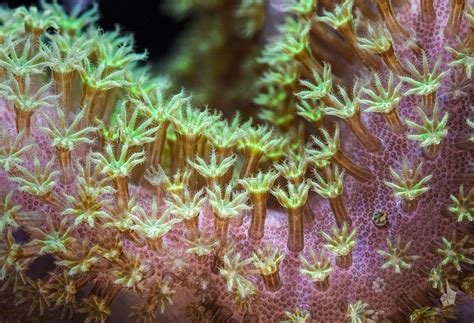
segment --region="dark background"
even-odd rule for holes
[[[161,58],[167,54],[175,39],[186,24],[186,21],[177,21],[163,12],[162,7],[163,1],[151,0],[104,0],[97,1],[101,18],[98,24],[106,30],[112,30],[117,23],[126,31],[131,32],[135,35],[136,45],[136,52],[142,52],[146,48],[149,52],[151,61]],[[0,0],[0,4],[7,5],[12,8],[24,5],[26,6],[35,5],[39,7],[39,1],[29,0]],[[58,0],[59,3],[66,3],[69,5],[78,1],[76,0]]]

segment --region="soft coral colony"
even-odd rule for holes
[[[474,36],[474,8],[467,0],[355,0],[304,0],[270,1],[266,6],[262,0],[220,1],[169,1],[165,9],[177,17],[192,16],[191,27],[166,65],[169,77],[155,76],[145,61],[147,53],[135,53],[133,37],[119,28],[107,33],[98,28],[98,7],[67,12],[56,2],[42,2],[40,7],[0,8],[1,141],[0,146],[0,258],[1,322],[81,318],[88,322],[103,322],[124,312],[114,305],[119,298],[130,303],[129,316],[137,321],[242,322],[445,322],[459,315],[458,305],[474,297],[473,172],[470,161],[473,145],[471,110]],[[248,108],[227,119],[222,112],[198,107],[201,102],[225,106],[248,106],[257,111],[252,119]]]

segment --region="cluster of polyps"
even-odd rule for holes
[[[259,61],[273,66],[258,83],[260,92],[254,102],[265,107],[259,116],[275,125],[242,122],[239,115],[227,122],[221,113],[194,107],[192,97],[183,91],[173,96],[171,83],[154,76],[136,64],[147,55],[133,53],[133,39],[119,30],[106,34],[96,27],[97,7],[82,14],[77,9],[68,15],[57,3],[42,3],[42,8],[1,9],[0,94],[4,100],[1,112],[0,179],[6,189],[1,196],[1,289],[10,304],[25,305],[28,311],[12,313],[6,320],[24,315],[46,317],[59,308],[63,316],[84,313],[87,321],[104,321],[111,314],[110,305],[122,289],[134,292],[146,301],[134,306],[132,314],[142,321],[152,321],[172,303],[180,288],[195,290],[197,300],[186,308],[192,320],[229,320],[233,315],[228,305],[236,309],[235,319],[270,321],[287,316],[291,322],[309,321],[312,315],[340,320],[342,315],[354,322],[375,320],[368,299],[341,299],[340,288],[344,288],[344,277],[352,277],[366,259],[378,259],[377,274],[389,268],[396,274],[406,273],[425,260],[421,268],[439,301],[423,293],[396,294],[397,301],[379,306],[396,321],[452,318],[456,303],[441,303],[451,287],[473,296],[472,241],[468,233],[455,232],[451,238],[439,237],[431,249],[440,257],[436,261],[414,254],[419,246],[406,242],[400,219],[389,220],[391,232],[377,231],[386,243],[367,249],[369,215],[358,211],[352,199],[377,182],[381,194],[399,202],[399,208],[417,224],[427,222],[428,193],[444,184],[434,172],[437,163],[445,166],[455,149],[471,150],[473,140],[449,128],[449,120],[465,119],[465,112],[450,111],[438,95],[451,72],[469,79],[472,73],[473,8],[464,1],[452,0],[443,33],[450,36],[462,30],[463,16],[472,24],[467,36],[438,53],[400,23],[390,1],[375,1],[380,19],[368,2],[343,1],[332,8],[307,0],[289,2],[286,22],[280,27],[281,34],[266,46]],[[461,222],[473,220],[473,193],[449,186],[451,202],[440,199],[444,212]],[[364,157],[384,160],[391,135],[411,146],[399,168],[384,163],[364,165]],[[294,296],[307,277],[313,282],[319,299],[332,297],[337,309],[321,313],[310,296],[304,295],[309,307]],[[420,12],[425,27],[439,23],[433,1],[421,1]],[[371,70],[354,81],[340,70],[340,61]],[[383,115],[391,134],[376,136],[382,120],[365,119],[364,111]],[[286,219],[267,212],[267,200],[272,196],[285,209]],[[256,310],[277,298],[283,307],[263,318]],[[310,122],[316,133],[307,140],[304,132],[295,130],[303,124],[298,115]],[[45,271],[31,269],[42,259],[49,259],[56,265]],[[456,177],[467,186],[472,185],[473,174]],[[400,59],[415,54],[420,56],[419,64]],[[238,14],[242,17],[252,4],[245,0]],[[313,191],[329,203],[311,201]],[[390,292],[402,290],[386,280]],[[409,161],[418,154],[426,163]],[[422,102],[415,116],[413,102]],[[215,275],[216,284],[210,284],[209,275]],[[340,34],[327,33],[328,25]],[[356,55],[346,55],[349,47]],[[442,232],[455,227],[452,222]],[[286,250],[280,240],[286,237]]]

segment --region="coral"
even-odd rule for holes
[[[294,157],[288,160],[281,164],[275,164],[274,167],[287,181],[292,183],[297,184],[301,183],[304,179],[304,175],[306,174],[308,163],[307,159],[303,156],[296,160],[294,160],[298,157]]]
[[[264,237],[268,195],[274,183],[279,175],[278,173],[271,171],[264,173],[259,171],[256,175],[239,180],[239,184],[243,186],[248,191],[252,205],[251,222],[248,231],[248,235],[250,238],[258,240]]]
[[[435,320],[439,319],[442,315],[440,309],[439,309],[435,307],[423,307],[413,311],[410,317],[411,322],[423,322],[427,320]]]
[[[372,179],[372,175],[369,170],[362,167],[356,164],[341,151],[340,146],[340,128],[336,125],[333,136],[332,137],[326,129],[320,129],[325,142],[318,138],[313,136],[312,138],[314,142],[318,147],[315,149],[308,149],[307,151],[310,159],[318,161],[328,161],[336,163],[347,171],[352,176],[361,181],[369,181]]]
[[[308,89],[300,91],[296,94],[300,99],[305,100],[311,99],[314,100],[321,100],[327,105],[331,105],[331,101],[328,96],[333,87],[333,80],[331,72],[331,65],[327,63],[324,63],[322,77],[316,70],[312,70],[312,76],[315,81],[314,83],[304,80],[299,81],[300,85],[305,87]]]
[[[111,272],[115,279],[113,284],[118,284],[123,286],[127,288],[130,288],[136,285],[144,279],[146,274],[150,269],[148,265],[143,263],[141,258],[138,254],[134,256],[120,259],[115,266],[115,267]]]
[[[69,254],[61,260],[56,262],[58,266],[59,265],[65,267],[67,272],[69,276],[72,276],[83,273],[82,274],[90,272],[93,267],[98,264],[101,259],[99,251],[100,250],[99,245],[91,246],[89,241],[87,239],[78,244],[79,249],[73,253]]]
[[[106,299],[100,297],[96,295],[92,295],[83,300],[83,306],[78,311],[84,313],[88,316],[87,317],[84,322],[101,322],[101,323],[105,322],[108,316],[110,316],[111,312],[107,303]]]
[[[315,100],[311,100],[309,103],[308,100],[302,100],[301,103],[296,104],[297,112],[298,115],[302,117],[307,121],[311,123],[317,128],[319,128],[320,124],[321,124],[324,117],[324,115],[322,111],[318,108]]]
[[[58,125],[50,118],[47,115],[43,114],[43,118],[47,123],[49,127],[41,127],[40,129],[48,134],[52,140],[52,146],[57,148],[59,150],[72,151],[79,143],[86,143],[90,144],[93,142],[87,135],[98,130],[94,127],[89,127],[78,130],[75,129],[81,121],[85,113],[85,109],[77,113],[70,125],[68,125],[63,109],[56,109],[57,114],[55,119]]]
[[[305,181],[298,184],[294,184],[290,182],[287,183],[287,191],[286,191],[279,187],[272,190],[272,194],[276,197],[281,206],[282,206],[287,210],[288,216],[288,235],[287,246],[290,251],[294,252],[298,252],[302,251],[304,247],[303,224],[303,215],[302,211],[307,199],[310,186],[310,181]]]
[[[0,55],[0,66],[11,73],[17,81],[15,83],[18,96],[21,92],[24,95],[29,93],[23,91],[28,83],[27,80],[31,75],[40,74],[46,65],[45,61],[43,59],[43,53],[39,52],[32,56],[30,56],[32,48],[35,46],[33,41],[30,37],[15,39],[12,37],[6,37],[4,41],[4,49]]]
[[[1,138],[2,145],[0,149],[0,165],[5,172],[15,171],[17,166],[22,164],[23,160],[22,155],[28,151],[34,146],[31,144],[27,145],[23,144],[26,133],[24,130],[20,132],[16,135],[14,140],[10,140],[8,130],[5,126],[2,131],[2,140]]]
[[[360,84],[357,80],[353,87],[351,98],[345,88],[339,85],[337,85],[339,96],[332,93],[329,94],[330,105],[322,108],[323,113],[340,118],[347,122],[354,134],[364,145],[369,151],[376,151],[381,149],[381,144],[378,138],[374,137],[365,126],[361,120],[360,115],[360,97],[361,93]]]
[[[92,156],[93,161],[102,169],[102,173],[107,175],[109,179],[113,179],[119,177],[125,177],[130,176],[131,170],[137,165],[144,161],[144,151],[128,154],[129,150],[129,146],[126,142],[120,149],[119,157],[115,157],[115,154],[111,145],[107,145],[105,148],[105,155],[100,153],[93,153]]]
[[[200,303],[191,303],[187,305],[186,310],[186,317],[193,321],[200,322],[205,322],[206,320],[210,320],[209,313],[208,315],[204,305]]]
[[[165,1],[164,10],[177,19],[183,19],[185,29],[168,58],[151,66],[147,51],[136,52],[134,36],[117,27],[109,32],[99,28],[98,4],[64,7],[57,1],[42,0],[38,6],[0,9],[0,289],[0,322],[68,321],[105,322],[130,306],[130,321],[235,322],[345,322],[417,322],[454,320],[473,293],[472,185],[473,89],[471,85],[473,36],[473,6],[464,0],[411,1],[370,0],[341,1],[290,0],[286,1],[238,0]]]
[[[285,257],[283,253],[277,248],[271,250],[270,244],[266,244],[265,249],[258,249],[253,255],[254,265],[261,275],[268,290],[273,291],[273,292],[279,290],[281,286],[279,271],[280,264]]]
[[[411,256],[407,255],[408,252],[411,246],[411,241],[402,246],[402,244],[400,235],[396,240],[395,245],[391,240],[387,238],[386,242],[388,250],[389,251],[379,250],[376,252],[384,258],[384,262],[382,266],[383,269],[392,268],[396,273],[400,273],[402,269],[412,268],[410,262],[415,260],[419,258],[419,256]]]
[[[309,277],[316,285],[318,289],[322,290],[326,290],[329,286],[329,276],[333,269],[331,264],[331,260],[328,256],[327,258],[322,252],[318,258],[312,249],[310,252],[311,259],[308,260],[300,254],[300,259],[302,266],[299,270],[301,273]]]
[[[311,317],[310,313],[303,311],[299,308],[295,308],[297,309],[293,312],[286,311],[285,314],[288,319],[288,320],[282,322],[297,323],[305,323],[310,321]]]
[[[16,16],[22,18],[24,21],[25,27],[24,25],[25,31],[33,37],[36,38],[44,32],[48,27],[57,28],[56,20],[54,16],[52,16],[49,10],[38,10],[38,7],[32,6],[28,8],[23,7],[19,8],[15,13]]]
[[[204,129],[208,127],[213,122],[217,121],[220,117],[216,116],[211,117],[209,111],[205,110],[201,110],[194,108],[188,99],[181,109],[178,109],[175,115],[173,116],[172,121],[178,136],[181,137],[184,145],[183,150],[183,161],[192,160],[194,157],[197,150],[198,142],[202,136]]]
[[[400,80],[401,80],[411,85],[411,89],[405,92],[405,95],[412,95],[414,94],[422,96],[424,105],[426,109],[432,109],[435,102],[436,92],[441,85],[441,80],[447,75],[448,71],[439,72],[441,60],[437,59],[431,71],[429,65],[427,53],[423,50],[422,55],[422,68],[419,69],[409,61],[406,62],[411,76],[400,76]]]
[[[408,139],[420,142],[420,146],[423,147],[424,156],[428,159],[436,157],[442,140],[447,136],[448,132],[446,126],[448,119],[448,113],[445,113],[440,121],[438,113],[439,113],[437,104],[434,105],[432,112],[432,120],[428,117],[423,109],[418,108],[418,113],[422,121],[422,125],[410,120],[406,119],[406,124],[411,128],[416,131],[416,133],[407,135]]]
[[[263,7],[265,2],[262,0],[245,0],[240,2],[239,7],[235,10],[235,15],[237,19],[243,21],[242,32],[245,37],[250,37],[256,34],[258,30],[262,29],[265,20]]]
[[[262,56],[260,59],[260,63],[274,64],[286,62],[296,59],[300,60],[307,69],[310,70],[316,67],[316,63],[310,59],[309,48],[309,40],[310,22],[303,20],[296,20],[291,27],[291,29],[287,28],[285,36],[280,38],[273,43],[268,43],[262,52]],[[288,27],[288,25],[284,26]]]
[[[245,297],[249,292],[249,290],[253,290],[256,288],[251,281],[245,277],[251,272],[247,267],[254,260],[251,258],[245,259],[241,259],[242,255],[239,253],[235,253],[231,254],[228,253],[223,256],[223,266],[220,270],[220,275],[222,275],[226,281],[228,291],[236,291],[241,297]]]
[[[72,172],[72,167],[71,152],[80,144],[85,143],[89,144],[94,143],[92,139],[88,138],[88,135],[98,130],[94,127],[86,127],[81,129],[77,129],[84,116],[86,111],[84,109],[77,114],[69,126],[64,113],[61,109],[56,109],[56,115],[58,125],[50,118],[46,115],[43,115],[44,120],[48,123],[48,127],[40,127],[40,129],[48,134],[52,141],[51,145],[56,148],[58,155],[58,159],[61,165],[62,171],[62,175],[61,179],[63,183],[70,183],[72,180],[71,176]]]
[[[365,322],[369,323],[376,322],[370,318],[374,313],[374,311],[366,308],[370,305],[361,301],[356,302],[348,305],[347,314],[346,312],[346,317],[350,319],[351,323],[360,323]]]
[[[218,245],[218,241],[213,239],[209,232],[203,231],[200,235],[192,240],[185,240],[189,246],[185,252],[195,255],[198,259],[199,262],[205,262],[208,256],[212,254],[214,249]]]
[[[461,286],[462,291],[467,295],[471,297],[472,297],[474,291],[473,286],[474,288],[474,279],[473,275],[468,275],[467,277],[463,279]]]
[[[0,279],[1,277],[3,281],[11,269],[17,269],[14,267],[25,268],[22,266],[22,262],[29,258],[32,258],[34,254],[34,250],[28,249],[23,246],[19,244],[15,241],[11,230],[7,230],[7,232],[3,233],[5,237],[2,240],[2,247],[0,250],[0,257],[2,266],[0,274]]]
[[[117,88],[122,88],[130,84],[125,78],[125,70],[116,70],[106,74],[107,65],[103,62],[99,64],[93,64],[87,56],[82,63],[82,67],[79,71],[82,81],[84,84],[84,94],[81,100],[81,106],[87,110],[86,122],[91,122],[93,121],[92,117],[96,114],[100,116],[104,115],[106,112],[104,108],[105,95],[106,91]]]
[[[336,219],[337,226],[342,227],[346,223],[351,226],[352,222],[348,215],[341,198],[344,187],[344,171],[341,172],[337,166],[333,167],[326,167],[325,170],[324,178],[316,171],[313,172],[316,180],[312,183],[314,191],[324,198],[329,199],[331,209]]]
[[[395,196],[401,198],[401,206],[402,210],[408,213],[413,212],[417,205],[417,201],[421,195],[429,190],[427,183],[432,177],[432,175],[422,177],[421,173],[422,169],[422,163],[419,163],[418,166],[414,167],[414,163],[410,163],[407,159],[404,159],[401,164],[401,171],[398,173],[390,166],[390,173],[393,179],[393,182],[385,181],[386,185],[394,190]]]
[[[22,211],[22,205],[14,204],[12,200],[13,192],[9,192],[6,196],[3,201],[0,201],[0,208],[1,212],[0,221],[0,232],[4,232],[10,229],[17,229],[21,226],[26,225],[30,221],[32,221],[31,216],[28,212]]]
[[[390,71],[387,81],[387,88],[384,88],[380,76],[376,73],[373,74],[373,82],[375,86],[375,89],[365,88],[362,91],[370,98],[364,99],[358,99],[361,103],[367,106],[365,112],[381,113],[395,132],[402,133],[406,130],[400,119],[399,114],[396,109],[401,100],[401,94],[400,92],[402,84],[401,82],[395,83],[393,73]]]
[[[25,78],[14,77],[12,73],[8,83],[4,82],[0,84],[0,94],[8,100],[13,102],[14,108],[16,115],[16,128],[18,133],[25,129],[28,134],[30,131],[31,115],[38,109],[41,107],[50,107],[54,105],[54,101],[57,99],[57,95],[47,94],[49,89],[52,87],[52,82],[44,84],[44,85],[36,89],[32,90],[32,82],[30,74],[26,74]]]
[[[470,50],[467,46],[461,45],[461,48],[455,49],[450,47],[446,47],[446,50],[451,53],[456,58],[448,64],[450,67],[456,67],[460,66],[465,72],[468,79],[471,79],[474,62],[474,57],[471,48]]]
[[[324,244],[324,248],[330,251],[336,255],[336,262],[339,267],[345,269],[349,268],[352,264],[352,251],[356,244],[356,238],[355,240],[356,233],[355,229],[349,232],[347,223],[344,223],[340,231],[336,228],[333,228],[332,232],[332,236],[324,232],[321,232],[322,237],[326,240],[326,244]]]
[[[135,224],[130,227],[130,228],[138,233],[142,238],[146,239],[147,243],[151,249],[159,251],[162,246],[162,238],[166,233],[172,229],[173,225],[181,221],[181,219],[173,219],[169,218],[169,213],[159,214],[158,205],[156,199],[153,199],[151,205],[151,211],[149,215],[142,208],[138,206],[136,211],[130,215],[132,220]]]
[[[110,205],[112,200],[106,197],[106,194],[114,193],[116,191],[110,186],[106,184],[106,179],[99,177],[101,171],[99,167],[92,166],[91,155],[87,155],[84,166],[77,162],[77,174],[76,183],[77,187],[76,192],[77,196],[67,194],[64,196],[69,205],[62,213],[64,215],[74,215],[74,225],[76,226],[82,223],[87,223],[90,227],[94,227],[97,222],[102,222],[110,217],[108,213],[103,210],[106,206]]]
[[[80,286],[80,283],[73,278],[68,275],[66,271],[63,271],[62,274],[55,273],[51,273],[52,279],[48,282],[50,291],[49,293],[49,297],[52,302],[54,301],[54,306],[58,307],[62,307],[61,316],[62,320],[66,315],[67,312],[69,320],[73,315],[77,309],[76,296],[82,286]]]
[[[403,75],[407,73],[405,68],[400,62],[398,58],[395,53],[393,46],[393,40],[387,28],[384,24],[381,23],[374,26],[370,25],[369,24],[367,32],[369,34],[365,37],[357,37],[358,44],[359,48],[363,49],[369,52],[375,53],[381,57],[386,65],[394,72],[399,75]]]
[[[132,306],[132,310],[129,316],[132,317],[137,317],[135,322],[146,323],[151,323],[156,321],[156,317],[158,312],[158,307],[159,303],[157,302],[151,302],[145,301],[145,302],[137,304]]]
[[[46,283],[41,280],[37,280],[27,279],[27,283],[19,287],[19,292],[16,296],[15,304],[18,305],[25,303],[29,304],[28,309],[28,315],[31,315],[36,309],[39,315],[43,315],[46,309],[51,306],[50,298],[49,289]]]
[[[442,265],[446,265],[453,264],[458,271],[462,270],[461,269],[461,263],[474,264],[474,259],[469,258],[469,254],[471,254],[474,252],[474,248],[466,248],[465,245],[469,240],[469,236],[465,235],[461,240],[457,241],[456,234],[454,234],[452,240],[448,240],[447,238],[443,237],[441,239],[443,244],[436,250],[443,258],[441,262]]]
[[[39,254],[42,255],[47,253],[52,254],[59,255],[64,255],[68,253],[71,246],[74,243],[75,239],[71,234],[72,230],[72,226],[68,226],[68,219],[66,218],[63,219],[57,227],[49,216],[47,219],[47,230],[44,230],[36,228],[32,228],[32,232],[37,238],[33,239],[30,243],[35,247],[39,248]]]
[[[45,1],[41,1],[41,6],[43,8],[51,13],[51,15],[55,17],[55,22],[61,31],[67,34],[73,34],[77,33],[87,26],[96,22],[99,18],[98,8],[97,4],[93,4],[92,7],[85,10],[81,10],[81,8],[75,5],[69,13],[56,1],[49,3]]]
[[[30,194],[39,198],[52,205],[57,206],[59,203],[58,197],[53,190],[60,172],[57,170],[53,170],[55,160],[53,159],[49,160],[43,167],[39,157],[36,153],[33,159],[33,168],[31,171],[24,167],[19,165],[15,166],[18,171],[18,176],[9,177],[11,180],[19,184],[19,190]]]
[[[264,250],[260,249],[253,255],[254,265],[259,271],[262,275],[268,275],[273,273],[277,271],[280,263],[284,258],[284,254],[281,253],[278,248],[272,251],[271,246],[267,244]]]
[[[181,196],[177,194],[171,193],[172,199],[170,200],[166,200],[165,202],[169,207],[169,213],[179,218],[184,221],[187,227],[190,234],[194,236],[198,234],[199,230],[198,223],[198,217],[203,204],[206,200],[204,196],[204,190],[201,190],[193,195],[189,192],[186,188]]]
[[[229,123],[227,120],[221,120],[213,125],[213,126],[206,129],[207,138],[212,145],[217,150],[218,160],[222,160],[226,156],[232,153],[233,149],[237,144],[242,134],[240,127],[240,116],[238,111]]]
[[[158,303],[161,313],[165,312],[164,311],[166,306],[173,304],[173,296],[176,292],[171,286],[170,282],[164,280],[158,282],[153,286],[149,292],[150,297],[152,301]]]
[[[432,287],[437,289],[444,294],[449,288],[450,282],[454,282],[457,278],[453,271],[453,267],[448,267],[440,265],[436,267],[431,269],[429,273],[428,280],[431,284]]]
[[[236,155],[231,155],[222,159],[218,164],[217,159],[217,153],[213,150],[209,159],[209,164],[198,156],[196,156],[195,161],[188,160],[189,165],[194,169],[202,176],[207,180],[208,186],[212,187],[214,185],[220,185],[222,181],[224,176],[228,171],[234,165],[236,161]]]
[[[229,223],[230,219],[238,217],[242,211],[250,209],[246,204],[248,196],[246,192],[241,192],[235,191],[232,182],[231,184],[226,185],[224,190],[216,184],[211,189],[207,189],[208,200],[213,210],[215,220],[214,225],[214,231],[216,239],[222,242],[226,241]]]
[[[449,195],[452,202],[448,207],[448,211],[454,215],[459,223],[464,220],[471,221],[474,219],[474,204],[473,200],[474,190],[470,189],[466,196],[465,194],[463,185],[461,185],[459,189],[459,195]]]
[[[253,173],[263,155],[269,150],[278,145],[278,144],[281,139],[273,138],[272,139],[273,131],[266,126],[259,126],[255,128],[251,127],[245,128],[245,132],[243,133],[241,138],[239,142],[243,148],[244,154],[244,165],[242,166],[241,177],[243,178],[247,177]]]
[[[168,193],[177,195],[178,196],[182,196],[187,188],[191,175],[191,173],[188,168],[183,171],[179,170],[171,177],[165,174],[163,170],[159,166],[158,168],[150,167],[146,172],[145,177],[149,183],[159,188],[159,187],[163,186]]]
[[[127,108],[128,102],[123,102],[123,104],[120,108],[120,113],[116,117],[119,137],[121,142],[128,144],[129,148],[140,147],[155,140],[155,133],[159,130],[159,126],[152,126],[152,119],[138,120],[141,116],[140,110],[135,108],[130,115]]]
[[[86,39],[84,35],[75,39],[68,34],[63,35],[59,34],[54,36],[49,44],[41,43],[41,52],[43,52],[47,66],[52,70],[52,76],[55,82],[55,91],[57,95],[60,95],[60,105],[67,111],[71,111],[72,107],[72,90],[74,73],[82,69],[82,62],[90,52],[91,40]]]
[[[107,176],[109,180],[113,180],[116,188],[116,195],[122,205],[127,204],[129,199],[129,195],[128,180],[134,167],[145,162],[145,154],[144,150],[131,153],[129,151],[129,147],[128,143],[124,143],[117,157],[113,150],[112,145],[107,144],[105,148],[105,153],[93,152],[92,155],[92,159],[98,166],[103,174]]]
[[[130,103],[134,104],[137,110],[141,110],[143,115],[147,117],[151,124],[158,126],[156,137],[150,150],[150,157],[148,163],[148,165],[158,166],[159,164],[164,146],[166,141],[167,131],[171,123],[171,118],[189,99],[183,91],[169,98],[165,98],[165,88],[161,86],[156,86],[148,92],[144,89],[140,89],[138,95],[139,99],[131,97]]]

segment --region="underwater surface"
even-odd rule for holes
[[[474,3],[467,0],[167,0],[128,12],[127,2],[43,1],[32,6],[0,6],[0,322],[474,322],[474,143],[473,94]],[[120,19],[127,29],[114,24]]]

